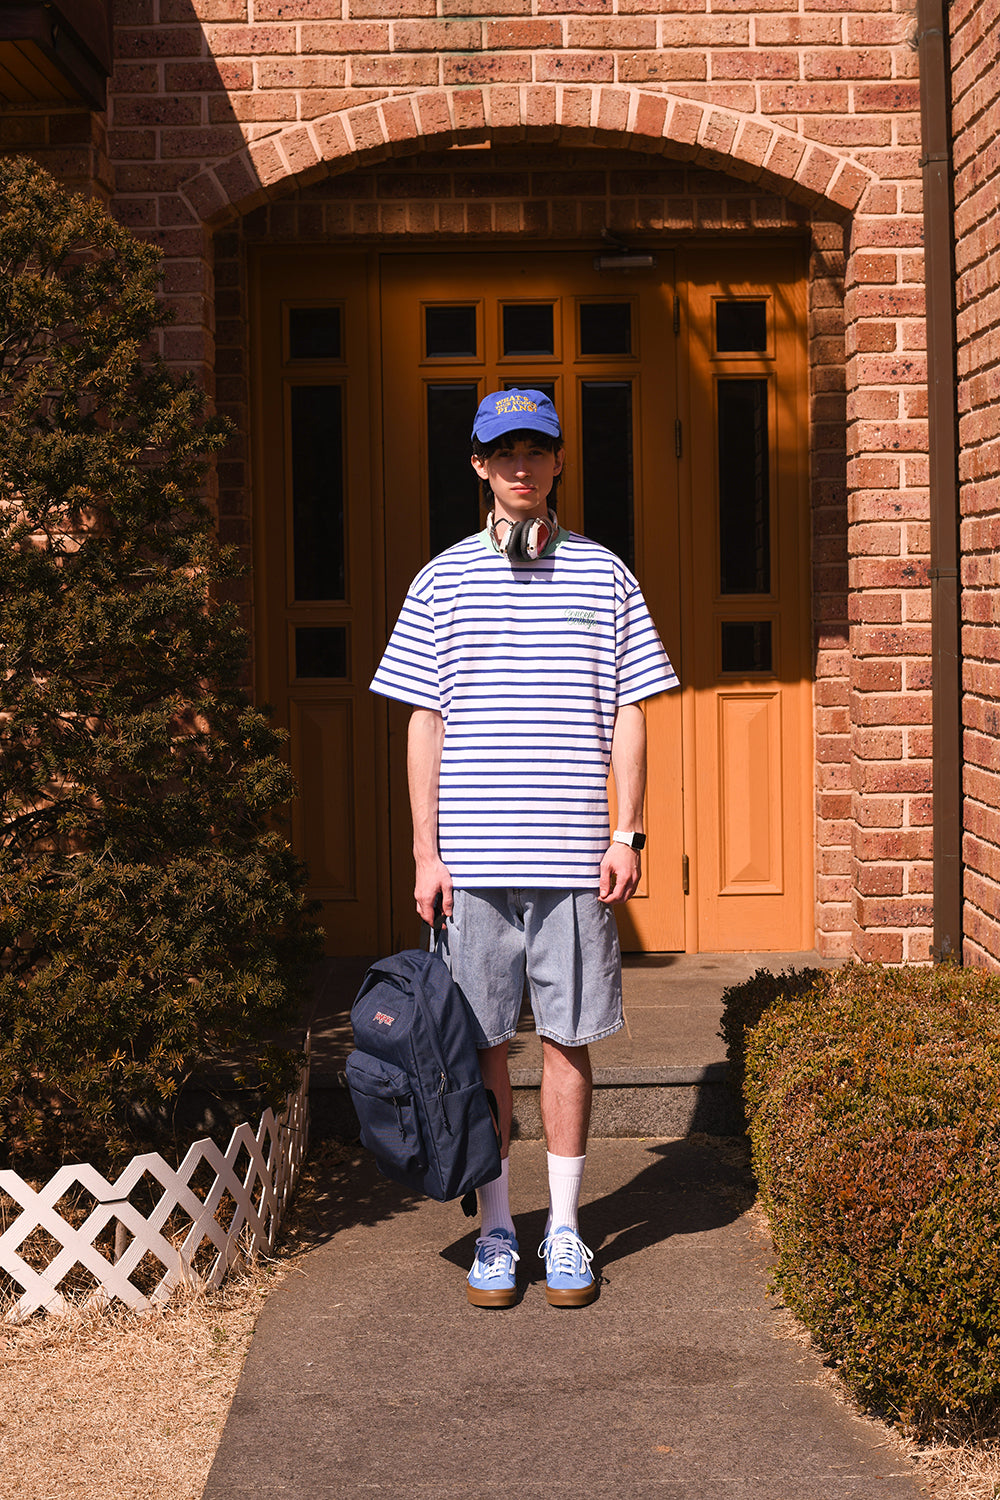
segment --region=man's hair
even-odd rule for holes
[[[556,453],[564,446],[564,439],[529,428],[520,428],[506,432],[485,442],[473,436],[471,450],[472,456],[481,461],[485,462],[503,448],[510,447],[520,441],[533,444],[545,451]],[[555,508],[558,488],[561,478],[561,474],[555,476],[546,502],[550,508]],[[488,504],[492,503],[492,493],[488,481],[481,480],[482,499]]]

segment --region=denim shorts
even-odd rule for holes
[[[477,1044],[482,1048],[498,1045],[515,1036],[526,978],[537,1034],[566,1046],[586,1045],[616,1033],[623,1026],[620,947],[613,911],[590,890],[484,889],[455,889],[453,917],[448,918],[438,949],[479,1021],[483,1033]]]

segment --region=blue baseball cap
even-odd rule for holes
[[[481,442],[487,442],[507,432],[522,429],[537,431],[556,438],[562,435],[558,415],[552,402],[543,392],[532,389],[513,389],[489,394],[480,403],[473,426],[472,437]]]

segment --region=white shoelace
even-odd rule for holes
[[[482,1279],[489,1279],[509,1274],[508,1257],[513,1264],[519,1261],[519,1256],[509,1241],[498,1235],[486,1235],[476,1240],[478,1276]]]
[[[582,1275],[593,1258],[593,1254],[575,1232],[568,1228],[555,1233],[550,1233],[543,1241],[538,1252],[539,1256],[545,1259],[547,1274]]]

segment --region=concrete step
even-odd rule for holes
[[[595,1138],[680,1137],[694,1133],[725,1135],[740,1130],[739,1113],[727,1084],[725,1052],[719,1032],[724,990],[751,977],[761,967],[771,971],[824,965],[816,952],[744,953],[626,955],[623,967],[625,1029],[591,1049],[595,1088],[591,1132]],[[325,959],[318,975],[317,998],[312,1022],[313,1054],[310,1100],[314,1135],[347,1140],[356,1137],[356,1123],[342,1073],[351,1046],[350,1005],[371,959]],[[509,1053],[514,1094],[516,1139],[540,1139],[542,1132],[539,1099],[542,1051],[527,1003]]]

